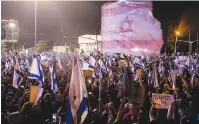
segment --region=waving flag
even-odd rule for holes
[[[61,63],[61,59],[59,57],[58,62],[58,64],[60,68],[60,70],[64,72],[65,71],[64,68]]]
[[[183,67],[184,69],[189,71],[191,73],[189,74],[195,75],[196,69],[196,64],[195,64],[193,59],[190,55],[184,65],[181,65],[182,69]]]
[[[186,57],[181,54],[177,54],[175,62],[178,64],[181,64],[179,65],[185,64],[185,63],[187,59]]]
[[[43,71],[41,64],[37,58],[35,56],[32,61],[32,66],[31,64],[30,72],[28,76],[28,78],[33,79],[37,79],[40,84],[43,82],[44,82],[44,78]]]
[[[10,57],[9,60],[10,58],[10,65],[12,65],[12,67],[15,66],[15,62],[16,63],[14,59],[14,57]]]
[[[89,61],[90,65],[94,67],[95,67],[96,61],[96,59],[92,56],[90,56]]]
[[[85,61],[81,61],[80,63],[81,67],[84,72],[84,76],[87,77],[92,77],[95,69],[95,67],[91,65],[87,62]]]
[[[159,64],[158,71],[160,75],[160,77],[163,77],[164,73],[163,61],[162,60]]]
[[[5,66],[3,70],[3,71],[6,75],[8,71],[9,73],[9,71],[11,68],[11,66],[9,62],[7,61],[6,60]]]
[[[56,81],[56,73],[55,75],[56,65],[55,64],[51,64],[53,65],[49,66],[49,68],[51,75],[51,90],[53,90],[56,94],[58,91],[58,87]]]
[[[66,115],[66,124],[82,124],[86,117],[88,113],[88,111],[87,96],[88,96],[86,87],[85,80],[83,76],[83,73],[79,64],[79,60],[74,57],[73,64],[71,80],[69,92],[69,103],[67,107],[68,107]]]
[[[102,28],[101,34],[102,38],[101,40],[103,52],[108,53],[123,53],[137,55],[150,54],[154,53],[156,54],[160,53],[160,50],[163,44],[162,35],[162,31],[160,22],[153,17],[152,10],[152,2],[130,2],[122,1],[120,2],[116,2],[106,5],[102,6],[102,15],[101,19],[102,21],[101,30]]]
[[[47,55],[41,55],[41,60],[43,61],[47,61],[45,60],[49,61],[50,59],[51,58]]]
[[[21,66],[22,70],[28,69],[30,64],[29,63],[28,58],[25,58],[25,61],[21,62]]]
[[[145,71],[146,71],[145,68],[144,63],[135,63],[135,67],[139,67],[143,69]]]
[[[101,59],[102,60],[98,60],[102,62],[99,62],[99,63],[101,67],[101,70],[102,68],[105,72],[109,72],[110,71],[108,67],[107,66],[107,61],[105,61]]]
[[[135,58],[134,62],[135,66],[135,67],[139,67],[145,71],[146,71],[145,66],[141,59]]]
[[[98,64],[94,71],[93,76],[93,77],[99,79],[97,78],[102,78],[102,76],[101,69],[99,68],[101,68],[99,64]]]
[[[18,61],[18,59],[16,56],[15,60],[16,64],[15,65],[13,79],[13,87],[17,88],[17,90],[20,85],[23,79],[23,75],[20,65]]]

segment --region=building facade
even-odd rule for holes
[[[70,50],[69,51],[69,46],[53,46],[53,52],[62,53],[69,52]]]
[[[100,51],[100,47],[101,35],[96,35],[98,36],[94,35],[90,35],[86,34],[87,35],[83,35],[79,37],[78,36],[79,50],[85,52],[90,52],[97,51],[98,48]]]

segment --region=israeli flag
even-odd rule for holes
[[[17,90],[20,85],[23,79],[23,75],[24,76],[19,63],[18,60],[17,56],[15,59],[16,62],[14,70],[13,81],[13,87],[17,88]]]
[[[97,68],[95,68],[93,75],[93,77],[99,79],[97,78],[102,78],[102,74],[100,69],[100,65],[98,63]]]
[[[13,57],[8,58],[10,59],[10,64],[13,68],[14,67],[16,62],[15,61]]]
[[[58,62],[58,64],[60,68],[60,70],[64,72],[65,71],[64,68],[61,63],[61,59],[59,57]]]
[[[6,74],[10,71],[11,67],[10,63],[7,61],[6,61],[4,69],[3,68],[3,73]]]
[[[189,57],[188,58],[184,65],[184,69],[191,71],[190,70],[192,69],[193,63],[192,57],[191,56]]]
[[[185,63],[187,59],[186,57],[181,54],[178,54],[176,57],[175,63],[183,65],[181,64],[185,64]]]
[[[163,62],[162,60],[159,64],[158,70],[161,77],[164,75],[164,71]]]
[[[81,63],[82,70],[94,70],[95,68],[95,67],[88,63],[89,62],[83,61]]]
[[[58,87],[56,81],[56,76],[55,72],[56,66],[52,64],[53,65],[49,66],[49,68],[51,75],[51,90],[53,90],[56,94],[58,91]]]
[[[90,56],[89,60],[89,64],[94,67],[95,67],[96,63],[96,59],[92,56]]]
[[[88,95],[86,87],[85,80],[83,75],[83,71],[82,71],[80,66],[79,64],[79,60],[74,57],[73,62],[72,74],[71,79],[70,87],[69,92],[69,101],[67,105],[66,120],[66,124],[82,124],[87,116],[88,114],[88,103],[87,101]]]
[[[101,67],[105,72],[109,72],[110,71],[108,67],[107,66],[107,62],[103,60],[99,60],[102,62],[99,62]]]
[[[29,63],[28,59],[26,57],[25,61],[21,62],[21,66],[22,70],[28,69],[30,64]]]
[[[40,84],[42,84],[44,81],[44,76],[42,66],[38,59],[35,57],[34,57],[32,61],[31,67],[30,70],[28,77],[28,78],[33,79],[37,79]]]
[[[139,67],[143,69],[145,71],[146,71],[145,68],[144,63],[135,63],[135,67]]]

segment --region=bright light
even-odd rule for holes
[[[180,35],[180,32],[178,31],[176,31],[176,35]]]
[[[9,22],[9,26],[13,28],[14,26],[15,28],[16,24],[11,22],[10,24]]]
[[[148,52],[148,50],[147,49],[143,49],[139,48],[135,47],[137,48],[132,48],[131,51],[135,51],[135,52],[139,51],[144,52]]]
[[[133,50],[135,51],[138,51],[139,49],[137,47]]]

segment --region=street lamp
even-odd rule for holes
[[[174,32],[176,33],[176,37],[175,48],[175,54],[176,52],[176,47],[178,39],[178,35],[180,35],[180,32],[178,31]]]
[[[10,28],[11,26],[12,31],[12,52],[14,48],[13,47],[14,47],[13,44],[13,30],[16,25],[15,23],[11,22],[9,24]]]
[[[180,32],[178,31],[175,32],[177,33],[175,34],[180,35]]]
[[[15,23],[11,22],[9,24],[10,27],[14,28],[16,26]]]

